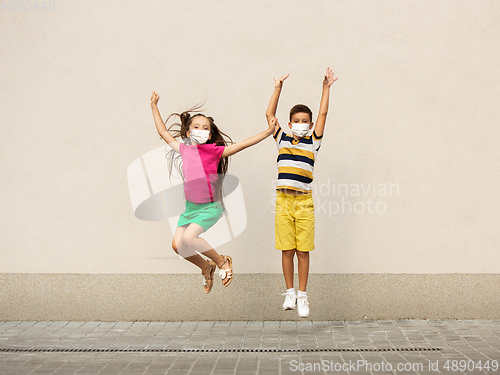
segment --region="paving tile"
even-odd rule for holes
[[[500,320],[417,320],[335,322],[295,321],[279,322],[54,322],[0,322],[0,348],[27,348],[136,349],[140,352],[88,352],[70,353],[48,352],[0,352],[0,375],[21,373],[44,374],[201,374],[274,374],[301,373],[292,370],[291,363],[316,366],[326,362],[333,367],[327,374],[344,373],[340,368],[362,360],[371,366],[384,362],[393,366],[406,365],[398,374],[427,373],[429,364],[439,362],[442,367],[446,361],[472,361],[500,359]],[[427,348],[442,347],[441,351],[363,351],[360,349],[381,349]],[[179,352],[145,352],[144,349],[166,349],[170,350],[197,349],[202,351],[185,353]],[[372,373],[383,374],[387,372],[365,368],[358,370],[356,374]],[[341,350],[353,349],[358,351],[316,352],[316,348]],[[296,352],[266,352],[265,349],[300,350]],[[264,350],[255,352],[232,352],[233,349]],[[425,371],[421,371],[418,366],[425,366]],[[202,352],[211,349],[215,352]]]

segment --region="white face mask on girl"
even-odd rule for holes
[[[208,130],[192,129],[190,131],[190,138],[193,144],[204,144],[209,138],[210,133]]]
[[[298,137],[303,137],[308,133],[310,125],[309,123],[291,123],[292,127],[292,133]]]

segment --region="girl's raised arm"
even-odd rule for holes
[[[274,133],[275,125],[277,124],[277,120],[278,119],[274,118],[269,121],[269,128],[266,130],[243,141],[225,147],[222,157],[226,157],[234,154],[246,148],[256,144]]]
[[[157,106],[157,102],[159,101],[159,95],[153,91],[150,104],[152,109],[155,125],[157,130],[159,134],[172,149],[179,152],[179,148],[180,142],[173,138],[166,128],[165,124],[162,119]]]

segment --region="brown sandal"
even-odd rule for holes
[[[209,262],[209,268],[204,273],[202,270],[202,275],[205,277],[204,282],[204,289],[206,294],[210,293],[214,284],[213,279],[216,267],[216,263],[211,260]],[[208,281],[210,281],[211,279],[211,283],[209,285]],[[208,274],[208,278],[204,276]]]
[[[222,281],[227,280],[229,281],[225,285],[223,281],[223,286],[228,287],[232,280],[233,271],[232,264],[232,259],[230,256],[226,256],[222,255],[224,259],[224,261],[218,266],[219,270],[219,275],[222,279]],[[230,268],[228,269],[223,269],[221,268],[227,261]]]

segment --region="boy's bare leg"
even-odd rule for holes
[[[299,284],[299,291],[306,292],[307,283],[308,279],[309,267],[309,252],[297,251],[296,250],[298,260],[298,264]]]
[[[291,250],[288,250],[282,251],[282,267],[286,285],[287,289],[289,289],[293,288],[294,266],[293,262],[295,251],[296,253],[295,249]]]

